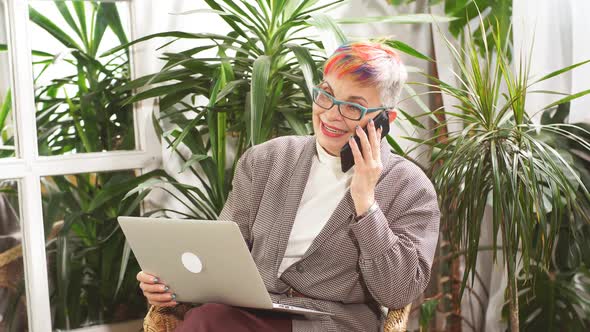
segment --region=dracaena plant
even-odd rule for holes
[[[508,278],[507,292],[509,307],[510,331],[519,331],[517,274],[521,268],[523,274],[530,275],[532,265],[548,266],[560,227],[574,227],[570,224],[562,223],[560,216],[564,211],[588,222],[587,208],[590,195],[578,173],[561,152],[537,136],[540,131],[570,138],[585,152],[590,152],[590,144],[577,134],[563,129],[567,126],[588,133],[585,129],[571,125],[535,123],[530,115],[540,110],[531,110],[526,102],[527,93],[548,93],[533,89],[536,84],[573,69],[590,61],[575,64],[533,80],[529,76],[529,68],[524,55],[515,70],[511,67],[505,40],[498,33],[498,28],[492,25],[493,31],[481,30],[482,35],[492,34],[496,53],[492,53],[488,45],[484,42],[484,57],[480,56],[473,40],[468,40],[458,49],[446,40],[458,70],[455,75],[460,81],[455,86],[430,77],[443,94],[453,97],[456,103],[441,110],[448,120],[437,124],[435,132],[445,127],[448,121],[460,121],[463,129],[435,135],[430,139],[417,141],[433,148],[433,167],[431,177],[440,196],[443,228],[456,252],[465,251],[465,271],[462,284],[462,290],[470,276],[473,281],[485,204],[491,204],[492,218],[493,251],[500,250]],[[567,95],[542,109],[548,109],[590,93],[587,89],[572,95]],[[437,140],[442,135],[446,136],[444,140]],[[498,236],[502,244],[498,246]],[[557,213],[546,213],[552,210]]]

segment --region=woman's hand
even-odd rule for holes
[[[140,282],[139,285],[142,290],[144,295],[149,303],[156,306],[169,307],[176,306],[178,303],[175,301],[176,295],[171,292],[168,286],[162,284],[159,278],[141,271],[136,275],[136,279]]]
[[[375,126],[372,118],[367,125],[368,131],[367,136],[360,126],[357,126],[356,132],[360,139],[361,143],[362,155],[355,140],[351,137],[349,141],[354,158],[355,164],[355,168],[351,183],[350,191],[355,205],[356,215],[364,214],[375,201],[374,194],[375,187],[383,169],[380,152],[381,154],[380,140],[382,128],[375,130]]]

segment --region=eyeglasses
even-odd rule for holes
[[[357,121],[363,118],[365,114],[382,110],[389,109],[393,107],[387,107],[367,108],[361,105],[354,103],[342,101],[336,99],[331,95],[323,89],[317,87],[313,87],[313,100],[315,104],[322,108],[327,110],[332,108],[336,104],[340,114],[345,118],[352,120]]]

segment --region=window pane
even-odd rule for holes
[[[0,331],[23,331],[28,330],[26,307],[26,298],[24,280],[24,269],[22,257],[21,240],[22,237],[19,220],[18,182],[14,180],[4,180],[0,182]]]
[[[39,151],[40,155],[60,155],[64,154],[135,149],[132,105],[125,105],[125,100],[130,96],[130,92],[116,89],[129,81],[130,73],[129,53],[124,49],[112,55],[102,56],[106,51],[129,42],[129,2],[114,2],[76,1],[30,1],[30,27],[34,62],[33,67],[35,86]]]
[[[142,318],[145,314],[146,303],[138,288],[135,277],[140,269],[132,253],[126,251],[124,235],[119,228],[116,219],[118,215],[139,215],[138,197],[133,195],[124,200],[125,195],[136,186],[138,180],[132,170],[121,172],[97,173],[49,177],[42,178],[43,211],[46,228],[58,234],[47,242],[47,258],[50,298],[53,325],[53,329],[70,329],[83,326]]]
[[[7,28],[8,28],[6,12],[6,6],[3,1],[0,1],[0,158],[11,157],[15,156],[14,130],[15,130],[13,114],[12,109],[10,81],[10,73],[8,47],[8,33]]]

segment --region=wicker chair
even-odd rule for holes
[[[191,308],[186,305],[179,305],[176,307],[159,307],[151,306],[144,320],[144,332],[172,332],[182,320],[185,313]],[[384,326],[384,332],[405,332],[409,316],[411,305],[411,303],[404,308],[395,310],[389,310]]]

